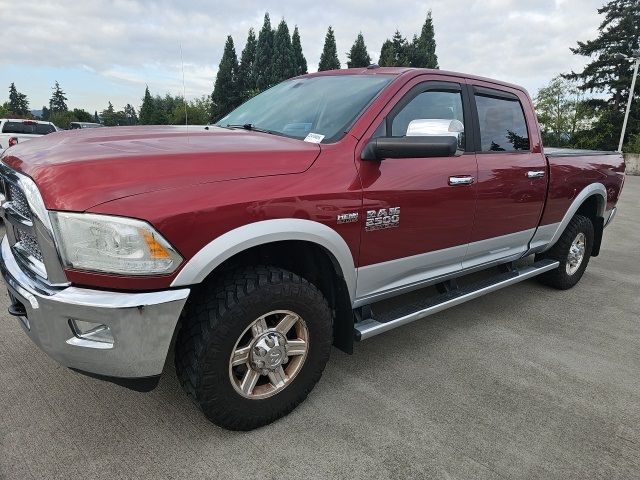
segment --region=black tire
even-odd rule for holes
[[[246,268],[227,275],[218,282],[203,285],[189,302],[176,343],[175,361],[178,378],[183,387],[199,406],[210,421],[229,430],[251,430],[268,424],[286,415],[305,399],[320,378],[330,355],[332,340],[332,316],[328,303],[320,291],[305,279],[280,268],[260,266]],[[237,392],[230,379],[229,360],[237,341],[252,322],[268,312],[281,309],[293,311],[304,319],[309,335],[308,349],[304,362],[291,382],[282,390],[271,397],[260,399],[245,398]]]
[[[575,215],[571,220],[563,233],[555,245],[548,251],[536,256],[536,259],[550,259],[557,260],[561,263],[558,268],[545,273],[538,277],[539,281],[546,285],[557,289],[564,290],[571,288],[579,282],[590,260],[594,239],[594,230],[593,225],[590,219],[581,215]],[[582,232],[585,238],[585,247],[584,256],[577,270],[570,274],[567,270],[570,248],[574,241]]]

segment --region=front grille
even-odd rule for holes
[[[9,243],[17,259],[22,266],[43,278],[47,278],[43,255],[36,236],[36,228],[34,224],[35,217],[32,212],[25,194],[20,184],[20,180],[15,173],[3,165],[0,171],[0,182],[4,199],[2,206],[2,216],[4,217]]]
[[[21,189],[16,185],[9,183],[8,186],[8,198],[11,202],[12,209],[23,217],[31,220],[32,216],[31,211],[26,198]]]
[[[40,262],[43,262],[43,257],[39,246],[35,237],[30,234],[23,231],[19,231],[17,236],[19,240],[21,247],[30,255]]]

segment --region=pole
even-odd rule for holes
[[[623,143],[627,124],[628,118],[633,97],[635,88],[636,79],[640,62],[640,58],[636,58],[634,64],[634,71],[632,79],[631,87],[627,104],[626,111],[624,119],[618,148],[617,152],[622,152]]]

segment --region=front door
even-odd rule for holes
[[[473,146],[471,112],[463,81],[454,77],[443,82],[441,75],[429,82],[425,77],[416,78],[398,94],[381,113],[368,132],[362,139],[356,153],[364,193],[363,212],[366,222],[362,236],[357,286],[357,298],[362,304],[407,288],[418,287],[429,279],[461,270],[464,256],[471,236],[475,206],[477,166]],[[434,120],[438,123],[457,120],[453,125],[464,126],[463,148],[469,152],[459,156],[428,158],[389,158],[379,161],[361,160],[360,152],[371,138],[384,136],[399,137],[406,136],[412,121],[419,120]]]

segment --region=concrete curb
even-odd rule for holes
[[[626,175],[640,175],[640,154],[633,154],[625,153],[624,158],[626,165]]]

